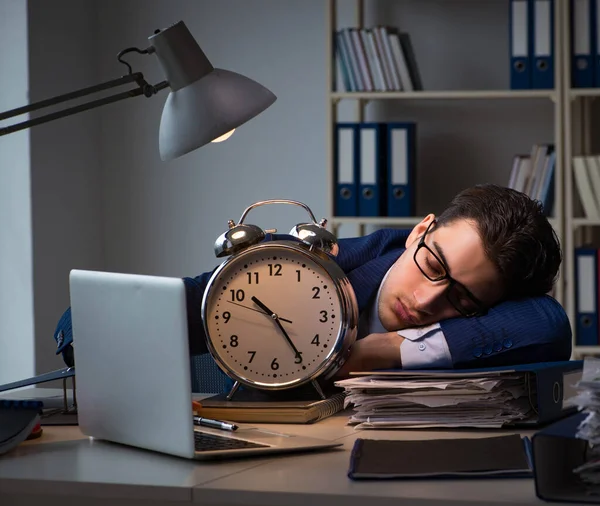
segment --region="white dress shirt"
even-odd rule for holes
[[[453,369],[451,356],[446,339],[438,322],[427,326],[404,329],[396,332],[405,339],[400,346],[402,369],[439,368]],[[388,332],[383,326],[379,318],[378,306],[381,289],[391,269],[382,280],[373,304],[363,317],[368,319],[365,325],[359,325],[359,330],[362,326],[363,335],[359,332],[359,337],[373,333],[384,333]]]

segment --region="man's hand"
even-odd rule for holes
[[[402,364],[400,350],[400,346],[404,338],[398,335],[396,331],[387,333],[371,334],[362,339],[356,341],[352,347],[349,358],[337,373],[335,379],[342,379],[348,377],[349,373],[355,371],[369,371],[377,369],[384,369],[401,368]]]

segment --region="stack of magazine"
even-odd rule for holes
[[[569,361],[519,365],[511,367],[463,370],[384,371],[373,373],[354,373],[358,376],[334,383],[346,391],[346,405],[353,405],[354,411],[348,422],[362,429],[449,427],[499,428],[508,425],[519,424],[532,425],[554,420],[576,409],[572,407],[563,409],[563,401],[574,392],[573,387],[581,377],[581,361]]]

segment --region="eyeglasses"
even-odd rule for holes
[[[413,257],[415,263],[424,276],[430,281],[435,282],[448,281],[448,286],[445,292],[446,297],[451,304],[462,316],[467,317],[483,316],[487,313],[487,309],[482,302],[475,297],[466,287],[452,278],[448,273],[448,268],[445,264],[439,257],[425,242],[426,237],[432,226],[437,221],[433,220],[429,225],[423,235],[420,239]]]

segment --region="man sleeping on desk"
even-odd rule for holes
[[[356,294],[360,318],[357,342],[353,345],[350,356],[338,374],[341,379],[351,371],[397,368],[473,368],[536,362],[568,360],[571,353],[571,329],[566,313],[558,302],[547,294],[553,287],[561,261],[560,245],[540,203],[515,190],[488,184],[475,186],[459,193],[440,216],[429,214],[409,232],[385,228],[363,237],[339,240],[339,250],[336,259],[348,277]],[[199,354],[208,352],[200,312],[202,297],[211,272],[192,278],[184,278],[187,294],[191,354]],[[73,365],[73,358],[70,310],[67,310],[59,322],[54,336],[67,365]]]

